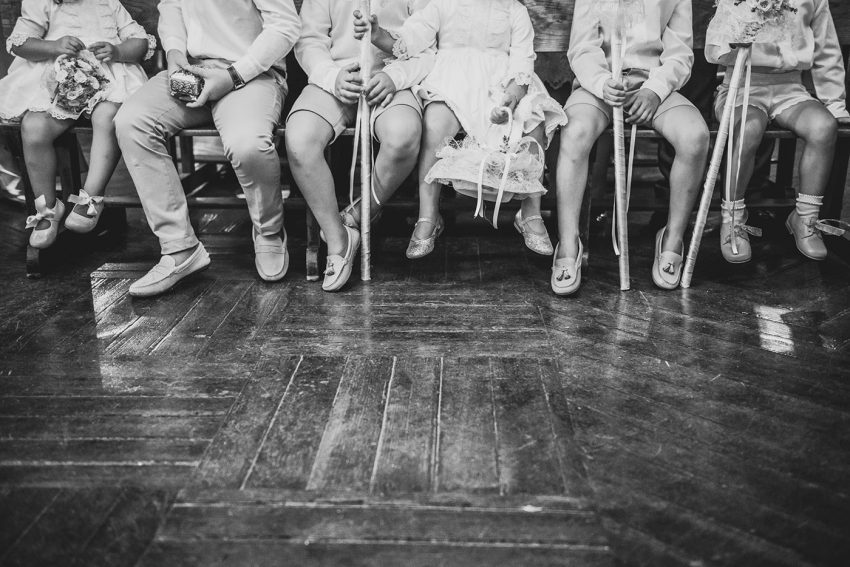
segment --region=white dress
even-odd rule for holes
[[[427,6],[411,15],[398,31],[394,54],[400,59],[422,53],[436,42],[437,52],[434,68],[415,90],[425,102],[443,101],[452,109],[467,134],[479,140],[485,139],[490,129],[489,114],[498,101],[499,95],[511,80],[528,87],[528,93],[515,108],[514,119],[522,124],[524,133],[529,133],[541,124],[545,124],[546,137],[549,141],[557,128],[566,123],[566,117],[560,105],[549,96],[542,82],[534,73],[534,31],[526,8],[516,0],[432,0]]]
[[[152,56],[156,41],[134,20],[118,0],[66,0],[60,5],[51,0],[22,0],[21,15],[6,43],[7,50],[11,53],[13,48],[21,45],[31,38],[54,40],[67,36],[77,37],[86,45],[101,41],[117,44],[132,38],[146,39],[149,43],[148,58]],[[77,118],[63,113],[52,105],[52,94],[45,85],[45,71],[54,65],[54,59],[38,62],[30,61],[17,56],[9,68],[7,76],[0,81],[0,120],[18,120],[28,111],[45,111],[60,119]],[[101,63],[111,83],[111,87],[104,100],[121,104],[147,81],[147,75],[139,64],[117,63]]]

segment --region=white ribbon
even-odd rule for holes
[[[26,221],[26,229],[36,228],[39,223],[44,220],[52,221],[55,217],[55,213],[52,211],[48,211],[45,213],[40,212],[35,215],[29,216]]]
[[[636,142],[637,125],[632,123],[631,132],[628,163],[627,168],[626,193],[626,213],[628,213],[628,205],[630,201],[630,196],[632,183]],[[614,250],[616,256],[620,256],[620,251],[618,243],[617,205],[617,201],[615,198],[615,208],[612,223],[612,242]]]
[[[83,189],[81,189],[79,195],[71,195],[68,200],[72,203],[83,206],[88,206],[87,214],[92,217],[97,216],[99,213],[97,207],[102,204],[104,200],[104,196],[91,196]]]

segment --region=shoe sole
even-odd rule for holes
[[[189,278],[195,275],[205,271],[210,267],[210,261],[206,265],[191,272],[182,277],[169,287],[161,291],[150,294],[141,294],[128,291],[128,295],[135,298],[151,298],[159,296],[169,292]]]
[[[826,258],[826,256],[822,257],[814,257],[810,255],[803,251],[797,243],[797,240],[792,229],[788,220],[786,218],[785,225],[786,229],[790,235],[794,238],[795,246],[800,253],[805,257],[814,261],[824,261]]]

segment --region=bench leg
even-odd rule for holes
[[[827,190],[822,211],[821,218],[832,219],[841,219],[845,188],[847,180],[848,168],[850,161],[850,138],[838,138],[832,170],[827,186]],[[826,237],[825,241],[830,252],[835,254],[843,261],[850,264],[850,241],[845,238],[837,237]]]
[[[307,239],[306,256],[306,279],[309,281],[318,281],[320,277],[319,270],[318,260],[320,241],[320,230],[317,222],[311,210],[307,206],[306,213]]]

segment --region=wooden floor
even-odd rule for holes
[[[656,290],[648,277],[653,233],[639,214],[632,229],[633,291],[617,292],[617,265],[604,235],[595,239],[583,289],[575,299],[556,298],[548,290],[549,261],[526,252],[507,222],[498,234],[485,227],[450,229],[431,258],[414,263],[404,259],[404,231],[378,237],[374,282],[331,296],[304,278],[303,243],[294,242],[292,273],[283,284],[264,284],[255,277],[245,213],[199,213],[197,221],[214,261],[210,270],[158,300],[132,300],[126,289],[156,258],[156,244],[135,212],[126,241],[64,237],[54,255],[54,274],[36,282],[24,278],[22,210],[0,205],[0,565],[205,565],[487,566],[612,565],[685,566],[846,565],[850,548],[850,269],[839,263],[802,260],[777,221],[755,245],[756,262],[738,267],[723,263],[709,233],[693,289],[669,293]]]

